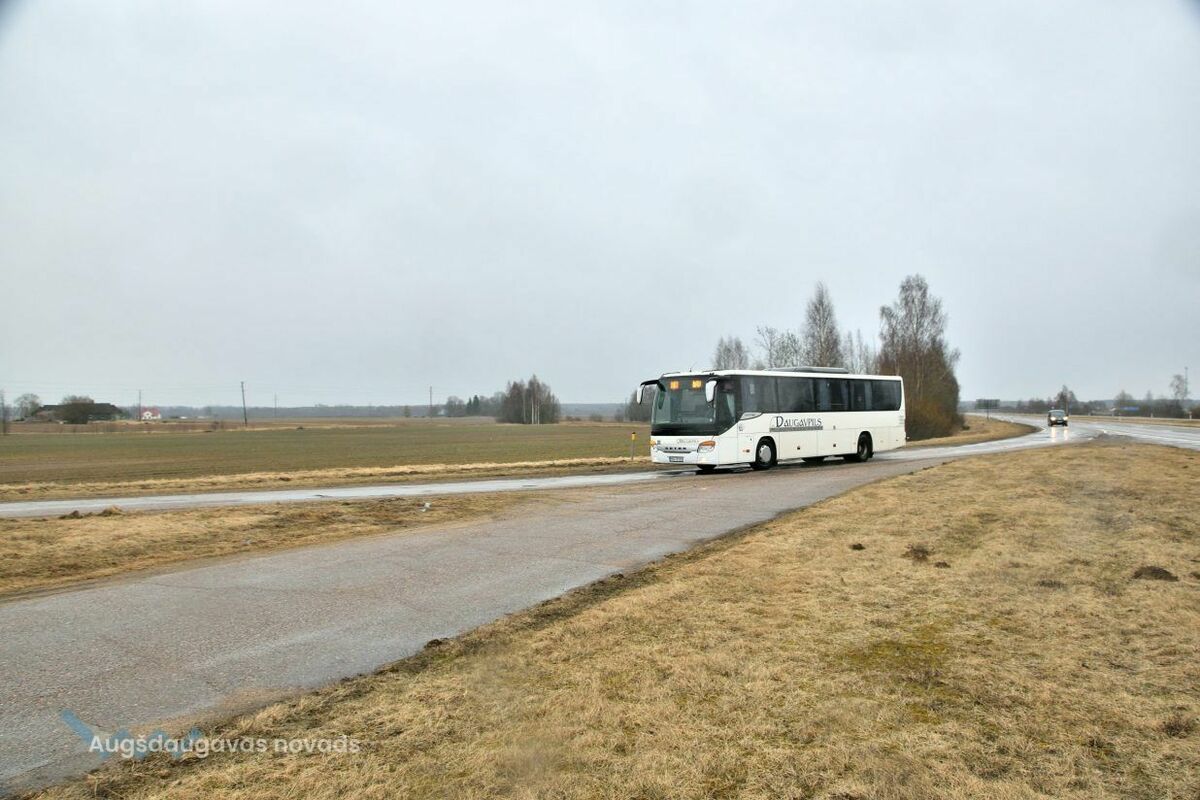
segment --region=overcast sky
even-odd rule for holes
[[[719,335],[753,337],[756,324],[798,327],[815,281],[829,284],[842,326],[876,336],[879,312],[907,273],[921,272],[946,304],[964,398],[1047,396],[1065,382],[1086,398],[1166,392],[1171,374],[1200,363],[1200,5],[1192,0],[1009,2],[570,3],[38,2],[0,4],[0,387],[55,400],[70,390],[129,405],[143,387],[147,403],[234,403],[242,379],[254,404],[421,402],[432,383],[436,395],[488,393],[535,370],[566,401],[617,401],[639,381],[667,370],[705,367]]]

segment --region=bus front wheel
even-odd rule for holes
[[[755,453],[755,458],[751,465],[754,470],[767,470],[774,466],[776,462],[775,446],[772,440],[765,438],[759,441]]]

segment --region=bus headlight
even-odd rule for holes
[[[698,448],[698,452],[701,453],[710,452],[714,450],[716,446],[716,442],[712,440],[707,440],[699,443]]]

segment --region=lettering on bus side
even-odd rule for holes
[[[815,417],[789,418],[781,416],[775,416],[770,432],[805,431],[823,430],[823,426],[822,419]]]

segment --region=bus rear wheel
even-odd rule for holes
[[[776,462],[775,446],[772,440],[765,438],[759,441],[755,453],[755,458],[751,465],[754,470],[767,470],[774,466]]]
[[[867,461],[873,456],[873,446],[870,434],[864,433],[859,437],[855,453],[844,458],[848,461],[861,463]]]

